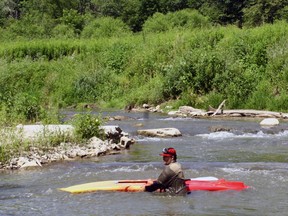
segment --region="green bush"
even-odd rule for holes
[[[169,21],[167,17],[164,14],[157,12],[155,13],[154,13],[152,17],[148,18],[146,22],[143,25],[143,31],[146,32],[152,32],[154,33],[165,32],[172,29],[172,25]]]
[[[117,74],[124,72],[125,67],[129,62],[129,57],[132,56],[134,45],[132,44],[120,42],[114,42],[104,54],[103,56],[103,60],[102,60],[105,67],[106,67]]]
[[[51,34],[53,38],[60,38],[64,39],[75,38],[76,36],[74,30],[74,28],[68,25],[62,24],[60,24],[56,26],[52,29],[52,34]]]
[[[252,93],[247,102],[247,107],[253,107],[260,110],[267,109],[269,105],[274,100],[272,94],[273,90],[271,89],[273,88],[270,83],[270,82],[265,81],[261,81],[256,87],[255,89]]]
[[[81,139],[89,139],[95,136],[101,139],[104,138],[104,131],[100,127],[102,124],[102,119],[98,116],[92,115],[94,114],[77,114],[73,119],[73,124],[75,128],[76,135]]]
[[[279,92],[279,94],[271,98],[273,98],[272,100],[268,100],[267,105],[267,106],[269,110],[273,110],[277,111],[284,112],[287,110],[288,104],[288,97],[287,90],[285,91]]]
[[[79,14],[76,10],[72,9],[64,9],[63,11],[63,15],[60,19],[61,23],[70,27],[73,29],[75,34],[80,34],[84,27],[85,23],[85,16]]]
[[[83,30],[81,34],[82,39],[83,38],[96,38],[107,37],[105,38],[114,37],[120,37],[129,35],[131,32],[128,27],[124,22],[119,19],[115,19],[110,17],[103,17],[101,18],[97,18],[86,25]]]
[[[211,91],[207,96],[207,100],[205,104],[206,111],[207,110],[208,110],[210,105],[213,108],[218,108],[218,107],[223,101],[224,100],[226,99],[222,94]]]
[[[21,19],[17,20],[12,20],[12,18],[9,24],[8,24],[5,30],[8,34],[9,36],[13,36],[11,41],[15,41],[15,39],[29,40],[38,38],[50,38],[51,32],[51,30],[55,24],[53,23],[56,22],[50,18],[52,17],[44,13],[43,15],[40,11],[34,14],[27,14],[21,17]]]
[[[147,19],[143,26],[143,31],[146,32],[152,32],[154,33],[165,32],[169,30],[176,29],[188,29],[192,30],[196,28],[207,28],[211,27],[211,25],[207,18],[205,17],[195,10],[194,10],[187,9],[175,12],[170,12],[164,15],[165,14],[159,13],[154,13],[153,16]]]

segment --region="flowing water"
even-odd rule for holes
[[[64,215],[108,215],[199,215],[203,216],[234,215],[270,215],[277,216],[288,215],[288,163],[288,122],[282,122],[274,128],[261,128],[259,124],[260,120],[235,120],[175,118],[150,113],[130,113],[112,112],[101,115],[128,115],[135,120],[116,121],[106,123],[119,126],[138,141],[135,145],[119,154],[96,158],[51,164],[45,167],[28,170],[13,171],[0,173],[0,215]],[[252,187],[244,191],[236,191],[214,192],[201,191],[193,192],[185,197],[171,197],[159,194],[143,193],[107,192],[100,192],[74,195],[56,190],[58,188],[90,182],[108,180],[157,178],[163,167],[162,157],[158,156],[163,147],[175,147],[178,154],[178,160],[184,168],[186,178],[205,176],[213,176],[229,180],[242,181]],[[136,130],[146,128],[162,128],[165,127],[176,127],[182,132],[183,136],[175,138],[148,138],[137,135]],[[219,127],[230,128],[230,132],[210,132],[210,127]],[[140,128],[135,125],[140,123],[144,125]]]

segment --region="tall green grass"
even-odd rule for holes
[[[52,115],[46,112],[52,109],[55,114],[59,108],[63,108],[81,103],[93,103],[103,106],[113,106],[121,109],[128,104],[136,105],[143,103],[157,104],[177,99],[177,104],[185,104],[205,109],[209,105],[217,107],[223,99],[227,99],[226,108],[267,109],[281,111],[288,111],[287,96],[287,89],[288,73],[287,69],[288,43],[288,24],[284,22],[279,22],[272,25],[266,25],[251,29],[240,29],[233,26],[201,28],[196,29],[190,28],[173,28],[164,32],[156,33],[146,31],[139,34],[122,36],[118,38],[113,37],[84,39],[57,39],[7,42],[0,44],[0,104],[1,112],[8,115],[33,122],[39,121]]]

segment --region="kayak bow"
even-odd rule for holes
[[[234,190],[238,190],[238,191],[246,189],[249,187],[242,182],[238,181],[230,181],[223,179],[220,179],[212,181],[198,180],[188,180],[186,181],[186,185],[188,189],[188,191],[202,190],[211,191],[215,191]]]

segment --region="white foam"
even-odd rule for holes
[[[235,136],[235,134],[228,132],[214,132],[216,133],[202,134],[195,135],[197,136],[210,139],[228,138],[234,138]]]
[[[281,132],[275,135],[275,136],[286,137],[287,136],[288,138],[288,130],[284,130],[286,131],[281,131]]]
[[[274,134],[267,134],[260,131],[254,134],[252,133],[245,133],[240,135],[229,132],[217,132],[206,134],[199,134],[195,136],[197,136],[209,139],[217,139],[234,138],[267,138],[284,137],[288,137],[288,130],[287,130]]]
[[[142,172],[149,168],[153,167],[153,165],[151,164],[142,166],[137,165],[133,165],[126,167],[121,167],[113,169],[104,170],[100,171],[103,173],[104,172],[113,172],[111,173],[118,172],[127,172],[125,173],[134,172]]]
[[[138,142],[141,141],[139,142],[143,141],[158,142],[164,140],[165,140],[165,138],[153,137],[140,137],[142,138],[137,137],[135,138]]]
[[[250,170],[241,168],[222,168],[220,169],[227,173],[232,174],[238,173],[236,174],[243,173],[241,174],[246,173],[250,172]]]

